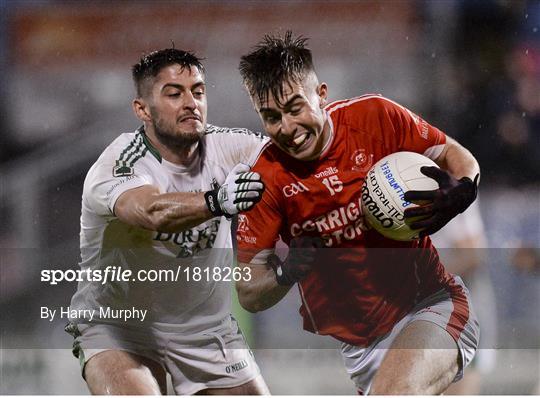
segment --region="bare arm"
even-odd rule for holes
[[[128,224],[154,231],[165,232],[179,232],[193,227],[213,217],[206,204],[203,193],[170,193],[160,194],[156,186],[146,185],[122,193],[118,198],[114,207],[114,213],[120,220]]]
[[[246,310],[253,313],[265,310],[278,303],[287,293],[293,285],[289,286],[282,286],[277,284],[275,272],[270,268],[266,266],[240,263],[240,268],[249,267],[251,274],[251,278],[247,280],[242,279],[236,283],[236,288],[241,306]]]
[[[420,169],[423,174],[435,180],[439,184],[439,189],[428,191],[407,191],[404,196],[405,200],[419,205],[420,206],[406,208],[404,215],[410,228],[420,230],[421,239],[438,231],[458,214],[463,212],[473,203],[477,196],[477,188],[480,169],[477,161],[469,151],[452,138],[448,137],[442,152],[435,162],[439,167],[424,167]]]
[[[472,154],[464,147],[455,140],[450,137],[447,137],[447,142],[441,154],[435,161],[439,167],[448,171],[451,175],[457,179],[464,177],[469,177],[472,181],[480,171],[479,164]]]

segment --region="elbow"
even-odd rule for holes
[[[244,298],[241,298],[239,295],[239,302],[243,309],[252,314],[262,311],[264,309],[255,301]]]
[[[256,313],[260,311],[262,311],[261,310],[257,304],[257,303],[250,295],[243,291],[238,290],[238,300],[242,308],[247,311],[251,313]]]
[[[238,300],[242,308],[247,311],[251,313],[256,313],[262,311],[264,309],[257,299],[251,287],[245,284],[236,283],[236,287]]]

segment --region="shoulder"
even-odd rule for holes
[[[220,127],[213,125],[208,125],[203,140],[204,145],[209,156],[214,161],[232,167],[240,162],[251,165],[254,163],[254,159],[269,139],[262,134],[243,128],[238,128]]]
[[[379,94],[367,94],[357,97],[335,101],[327,105],[325,109],[329,115],[343,113],[354,113],[361,114],[362,112],[367,113],[375,111],[386,111],[394,109],[405,109],[403,106],[394,101]]]
[[[264,145],[256,157],[252,169],[260,174],[267,187],[276,186],[280,186],[283,179],[288,180],[290,179],[290,175],[302,171],[305,166],[304,162],[299,161],[286,154],[270,141]]]
[[[289,157],[284,154],[271,140],[267,140],[263,145],[259,147],[259,151],[255,155],[253,159],[253,166],[263,171],[270,173],[278,169],[285,168],[287,167]],[[268,166],[272,166],[272,168],[268,170]]]
[[[148,143],[143,133],[138,130],[130,133],[124,133],[117,137],[102,153],[89,170],[87,178],[93,176],[97,177],[106,175],[110,177],[126,177],[134,174],[134,167],[141,167],[150,162],[160,162],[160,157]]]
[[[263,140],[264,135],[261,133],[252,131],[246,128],[234,127],[220,127],[212,124],[208,124],[204,133],[206,137],[216,138],[219,139],[223,139],[231,136],[241,138],[247,136]]]

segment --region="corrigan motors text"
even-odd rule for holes
[[[45,269],[41,270],[41,281],[52,285],[56,285],[61,282],[79,282],[83,281],[96,282],[103,284],[110,282],[177,282],[183,279],[188,282],[212,281],[216,282],[247,281],[251,281],[251,269],[248,267],[222,267],[216,266],[203,268],[196,266],[183,266],[179,265],[174,269],[142,269],[134,272],[121,266],[108,266],[103,269],[66,270],[56,269]]]

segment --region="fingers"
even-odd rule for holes
[[[264,185],[261,180],[261,182],[244,182],[238,185],[236,188],[235,192],[252,191],[264,191],[265,186]]]
[[[428,204],[426,205],[409,208],[404,211],[404,217],[407,218],[430,216],[434,213],[434,208],[433,204]]]
[[[418,230],[422,229],[423,230],[438,222],[439,218],[438,215],[434,215],[431,217],[420,220],[412,222],[409,225],[410,228],[414,230]]]
[[[260,201],[262,197],[262,193],[256,191],[252,191],[248,192],[243,192],[238,195],[246,195],[242,197],[238,197],[232,202],[238,211],[245,211],[249,210],[254,206]]]
[[[429,191],[407,191],[404,195],[404,200],[408,202],[425,201],[433,201],[438,195],[438,191],[440,190],[433,190]]]
[[[418,237],[422,238],[435,233],[441,229],[447,223],[444,219],[437,215],[432,216],[432,217],[411,223],[410,228],[414,230],[421,230]]]
[[[235,203],[235,205],[239,212],[240,211],[246,211],[251,209],[255,204],[259,202],[260,199],[253,201],[241,201],[237,203]]]
[[[440,185],[445,183],[449,181],[450,179],[450,175],[444,170],[438,167],[432,166],[424,166],[420,168],[420,170],[423,174],[433,179],[439,183]]]
[[[441,220],[436,222],[429,227],[419,233],[420,238],[423,238],[429,235],[431,235],[437,232],[442,228],[443,228],[446,223],[446,222]]]
[[[238,175],[235,181],[237,183],[249,182],[256,181],[261,181],[261,177],[259,173],[255,172],[243,172],[239,174]]]
[[[293,238],[290,243],[290,248],[305,248],[303,249],[312,248],[325,248],[324,240],[320,237],[306,236],[298,236],[300,237]]]
[[[238,163],[230,172],[229,174],[232,175],[236,175],[242,173],[246,173],[250,171],[250,166],[247,165],[242,163]]]
[[[323,239],[319,237],[315,237],[313,240],[312,245],[312,247],[317,248],[324,248],[326,247],[325,243]]]

